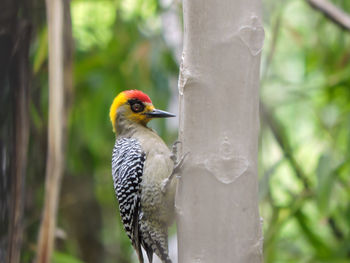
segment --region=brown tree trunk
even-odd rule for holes
[[[23,215],[25,188],[24,189],[27,160],[27,152],[29,128],[28,111],[28,107],[30,79],[29,61],[30,29],[28,22],[18,15],[20,4],[16,1],[3,1],[0,13],[0,86],[1,110],[0,159],[1,165],[0,190],[0,262],[8,262],[15,263],[20,261],[20,256],[23,232]]]

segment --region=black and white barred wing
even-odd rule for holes
[[[141,186],[142,176],[145,159],[145,155],[142,151],[140,143],[135,139],[127,138],[117,139],[113,150],[112,161],[112,172],[115,190],[119,204],[120,214],[127,234],[131,240],[133,245],[136,249],[140,249],[139,221],[141,192]]]

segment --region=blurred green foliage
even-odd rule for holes
[[[273,1],[265,0],[265,22],[266,38],[262,70],[262,84],[261,95],[264,105],[268,108],[270,120],[263,119],[260,153],[261,197],[261,214],[264,219],[265,247],[265,262],[350,262],[350,159],[350,74],[349,58],[350,33],[343,30],[308,5],[307,1],[285,1],[277,3]],[[346,12],[350,13],[350,5],[348,1],[331,1]]]
[[[262,79],[261,98],[267,112],[262,117],[260,152],[259,162],[260,178],[261,215],[264,219],[264,231],[265,241],[264,252],[265,262],[350,262],[350,65],[350,33],[344,31],[314,10],[304,0],[264,0],[264,21],[266,37],[262,63]],[[157,107],[167,109],[171,95],[171,79],[177,79],[178,67],[174,50],[165,41],[162,17],[169,7],[166,0],[161,4],[156,0],[91,1],[75,0],[70,3],[75,44],[74,88],[68,126],[68,143],[66,151],[66,168],[60,203],[56,249],[53,259],[54,263],[101,262],[131,262],[132,248],[121,226],[111,179],[110,162],[114,138],[108,115],[110,105],[115,95],[125,89],[140,89],[148,93]],[[22,254],[23,262],[31,262],[34,255],[42,204],[46,153],[47,105],[47,28],[43,22],[38,24],[32,46],[31,59],[34,73],[30,107],[31,121],[31,131],[27,191],[25,240]],[[152,125],[170,145],[176,137],[176,131],[169,129],[164,121],[159,120]],[[350,1],[332,1],[350,14]],[[174,2],[177,6],[180,21],[181,6]]]

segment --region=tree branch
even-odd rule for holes
[[[341,9],[330,2],[326,0],[307,0],[311,7],[323,13],[325,16],[344,29],[350,31],[350,15],[345,12]]]

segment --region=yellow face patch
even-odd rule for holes
[[[128,119],[133,121],[134,122],[139,123],[145,125],[152,119],[148,117],[144,114],[144,113],[152,111],[154,108],[153,104],[145,103],[145,109],[141,112],[134,112],[129,108],[125,113],[125,117]]]
[[[109,114],[113,129],[114,133],[115,131],[115,124],[117,112],[117,109],[122,105],[126,103],[128,99],[124,92],[123,92],[116,96],[110,108],[110,112]]]
[[[109,114],[113,129],[114,132],[116,132],[116,123],[117,112],[119,107],[126,107],[125,110],[124,114],[126,118],[135,122],[140,123],[144,125],[146,125],[151,118],[149,118],[143,113],[148,112],[149,112],[154,110],[154,106],[150,103],[144,103],[145,107],[143,111],[141,112],[133,112],[130,108],[130,107],[127,103],[129,98],[128,97],[124,92],[122,92],[114,99],[112,104],[110,108],[110,112]]]

